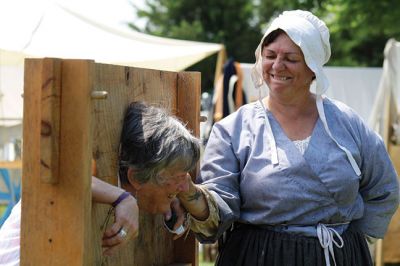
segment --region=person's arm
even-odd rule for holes
[[[137,236],[139,227],[139,211],[136,199],[132,196],[128,196],[121,201],[115,208],[115,220],[111,226],[106,229],[103,236],[102,246],[103,246],[105,255],[111,255],[121,246],[126,243],[129,239]],[[120,195],[125,191],[118,187],[114,186],[95,177],[92,177],[92,199],[96,202],[110,205],[117,200]],[[119,233],[122,228],[128,233],[123,238]]]
[[[352,222],[352,225],[369,237],[378,238],[383,238],[387,230],[390,221],[392,217],[399,205],[399,186],[396,172],[386,149],[382,139],[376,135],[373,131],[365,127],[364,131],[360,130],[362,137],[362,160],[361,169],[362,173],[359,192],[363,200],[363,217]]]
[[[190,214],[191,215],[198,220],[202,221],[206,220],[209,216],[210,213],[209,210],[208,204],[206,198],[201,189],[190,180],[189,183],[189,190],[186,192],[180,192],[177,196],[183,206]]]
[[[195,233],[199,233],[207,237],[214,235],[218,229],[219,217],[219,213],[217,203],[208,190],[200,185],[194,184],[190,178],[189,183],[189,191],[178,193],[177,198],[180,200],[172,206],[178,217],[178,221],[174,229],[182,224]],[[188,221],[185,221],[186,217],[185,212],[188,212]],[[183,234],[174,237],[175,240]],[[183,206],[185,210],[181,210]]]
[[[20,234],[21,212],[21,200],[13,207],[13,208],[10,214],[3,224],[0,228],[0,265],[19,265],[20,259]]]
[[[106,204],[112,204],[125,190],[116,186],[114,186],[93,176],[92,177],[92,182],[91,186],[92,192],[92,199],[94,202]]]

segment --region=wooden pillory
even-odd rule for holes
[[[94,63],[90,60],[46,59],[25,59],[23,142],[23,158],[21,242],[21,265],[171,265],[198,265],[198,247],[193,235],[173,241],[171,235],[163,228],[162,215],[153,216],[141,213],[139,237],[125,245],[115,256],[106,259],[102,256],[101,241],[102,232],[100,228],[106,216],[108,206],[91,202],[91,159],[95,159],[97,177],[115,185],[117,181],[117,153],[124,110],[130,102],[140,100],[161,105],[182,119],[197,137],[199,133],[200,103],[200,73],[188,72],[170,72]]]

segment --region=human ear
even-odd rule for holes
[[[136,191],[141,189],[141,184],[136,180],[134,176],[135,174],[135,170],[129,167],[127,172],[127,176],[129,183]]]

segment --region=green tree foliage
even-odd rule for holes
[[[147,18],[148,20],[144,32],[159,36],[181,39],[207,42],[220,43],[224,44],[226,48],[228,56],[232,57],[241,62],[254,62],[254,51],[262,34],[259,28],[259,23],[256,19],[254,4],[250,1],[246,0],[231,0],[227,1],[217,0],[146,0],[146,8],[138,11],[138,16]],[[202,71],[202,87],[207,90],[212,88],[213,84],[213,77],[215,69],[209,66],[215,66],[216,56],[213,56],[191,67],[189,70]]]
[[[400,40],[400,29],[398,20],[400,16],[400,0],[257,0],[151,0],[146,0],[146,8],[138,11],[139,17],[144,17],[148,19],[144,32],[160,36],[180,39],[220,43],[225,44],[228,55],[241,62],[254,62],[254,51],[269,22],[284,10],[297,9],[309,10],[324,20],[327,24],[331,33],[332,56],[329,65],[346,66],[382,66],[384,46],[389,38]],[[215,65],[215,56],[193,66],[190,70],[202,71],[203,83],[207,88],[212,88],[212,77],[215,70],[208,66]]]
[[[329,65],[344,66],[382,66],[383,60],[383,50],[386,43],[389,38],[394,38],[400,41],[400,28],[398,25],[398,19],[400,16],[400,1],[396,0],[382,0],[380,1],[372,0],[287,0],[260,0],[260,17],[273,18],[284,10],[295,9],[300,9],[309,10],[324,20],[330,30],[331,36],[332,56]]]
[[[321,9],[321,2],[324,0],[260,0],[260,5],[258,10],[258,14],[261,19],[261,26],[265,29],[269,22],[281,13],[286,10],[294,10],[298,9],[307,10],[312,12],[317,15],[319,9]]]
[[[371,0],[365,0],[361,1],[353,0],[329,0],[323,2],[323,8],[321,13],[323,14],[331,33],[332,55],[332,64],[340,66],[382,66],[384,46],[389,38],[394,38],[400,41],[400,29],[398,19],[400,16],[400,1],[396,0],[383,0],[379,1]]]
[[[254,5],[251,1],[245,0],[231,0],[227,1],[217,0],[146,0],[147,9],[137,11],[139,17],[146,17],[148,20],[144,31],[148,33],[160,36],[180,39],[220,43],[225,44],[228,54],[236,58],[240,61],[253,61],[255,57],[250,55],[249,50],[254,50],[261,35],[259,24],[255,19],[256,18]]]

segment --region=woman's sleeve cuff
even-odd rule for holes
[[[191,230],[197,233],[203,234],[204,236],[209,237],[215,234],[217,231],[219,219],[219,213],[218,206],[215,200],[209,191],[205,188],[200,185],[198,187],[201,191],[205,197],[209,210],[209,216],[204,220],[199,220],[189,214],[189,226]]]

